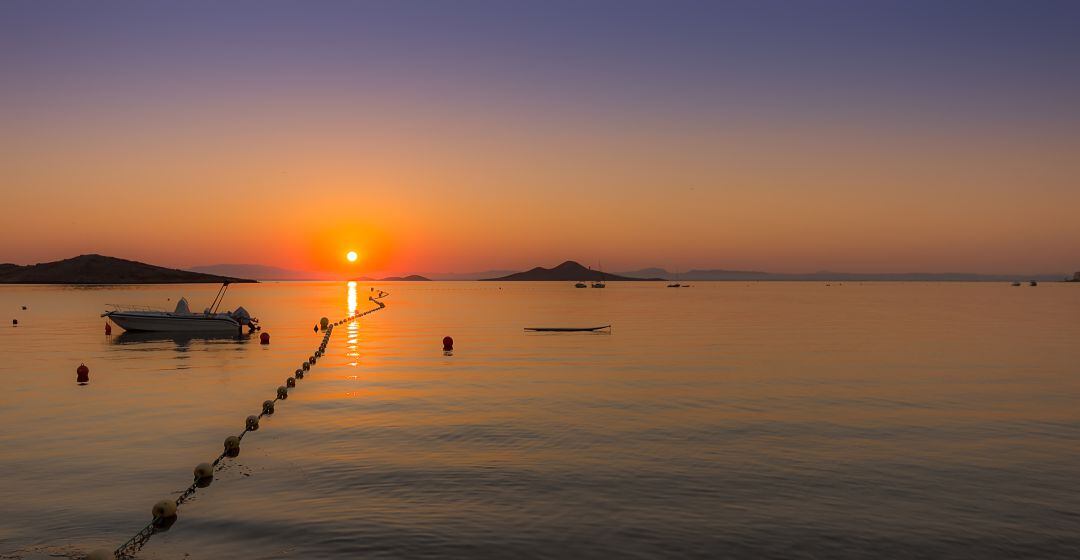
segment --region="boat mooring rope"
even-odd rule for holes
[[[210,463],[202,463],[196,467],[192,484],[174,500],[164,500],[155,504],[152,510],[153,519],[133,536],[113,551],[94,551],[86,559],[91,560],[123,560],[133,558],[145,545],[155,533],[166,530],[175,522],[178,508],[192,497],[198,489],[208,487],[213,479],[213,475],[225,459],[238,457],[240,449],[240,444],[245,435],[258,429],[260,419],[274,413],[276,402],[287,399],[290,389],[295,387],[297,382],[302,379],[324,354],[330,337],[335,327],[380,310],[387,306],[379,300],[390,294],[379,290],[377,295],[368,298],[378,307],[350,315],[338,321],[325,325],[323,338],[317,350],[294,372],[294,376],[287,379],[285,385],[277,387],[277,396],[272,400],[263,401],[262,413],[246,417],[244,430],[237,435],[227,437],[224,442],[224,449],[220,455]]]

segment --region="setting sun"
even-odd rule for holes
[[[350,262],[355,262],[358,258],[358,254],[354,251],[349,251],[346,255],[346,259]]]

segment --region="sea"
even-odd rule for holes
[[[1079,558],[1080,554],[1080,284],[935,283],[701,282],[677,289],[650,282],[609,282],[606,289],[578,289],[564,282],[270,282],[231,286],[224,307],[245,306],[271,338],[141,335],[105,330],[107,303],[171,308],[184,296],[195,310],[210,305],[218,285],[0,286],[0,559],[81,558],[94,549],[114,550],[146,526],[155,502],[176,499],[192,482],[194,467],[218,457],[224,444],[320,345],[316,324],[376,307],[368,297],[385,289],[385,308],[333,329],[326,354],[242,443],[239,457],[223,459],[213,481],[181,505],[175,523],[152,534],[135,556],[144,559],[501,558],[741,558],[818,559]],[[600,332],[532,333],[526,327],[602,327]],[[81,363],[90,370],[82,383],[75,372]]]

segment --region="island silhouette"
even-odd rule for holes
[[[201,283],[255,283],[255,280],[215,275],[162,267],[139,262],[96,254],[87,254],[64,260],[23,266],[8,263],[0,264],[0,283],[15,284],[142,284]]]
[[[620,281],[662,281],[662,278],[640,278],[606,273],[586,267],[575,261],[568,260],[552,268],[536,267],[527,271],[512,274],[496,278],[486,278],[485,281]]]

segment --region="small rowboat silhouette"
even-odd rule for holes
[[[611,328],[611,325],[603,325],[605,326],[589,327],[525,327],[524,331],[543,332],[588,332]]]

